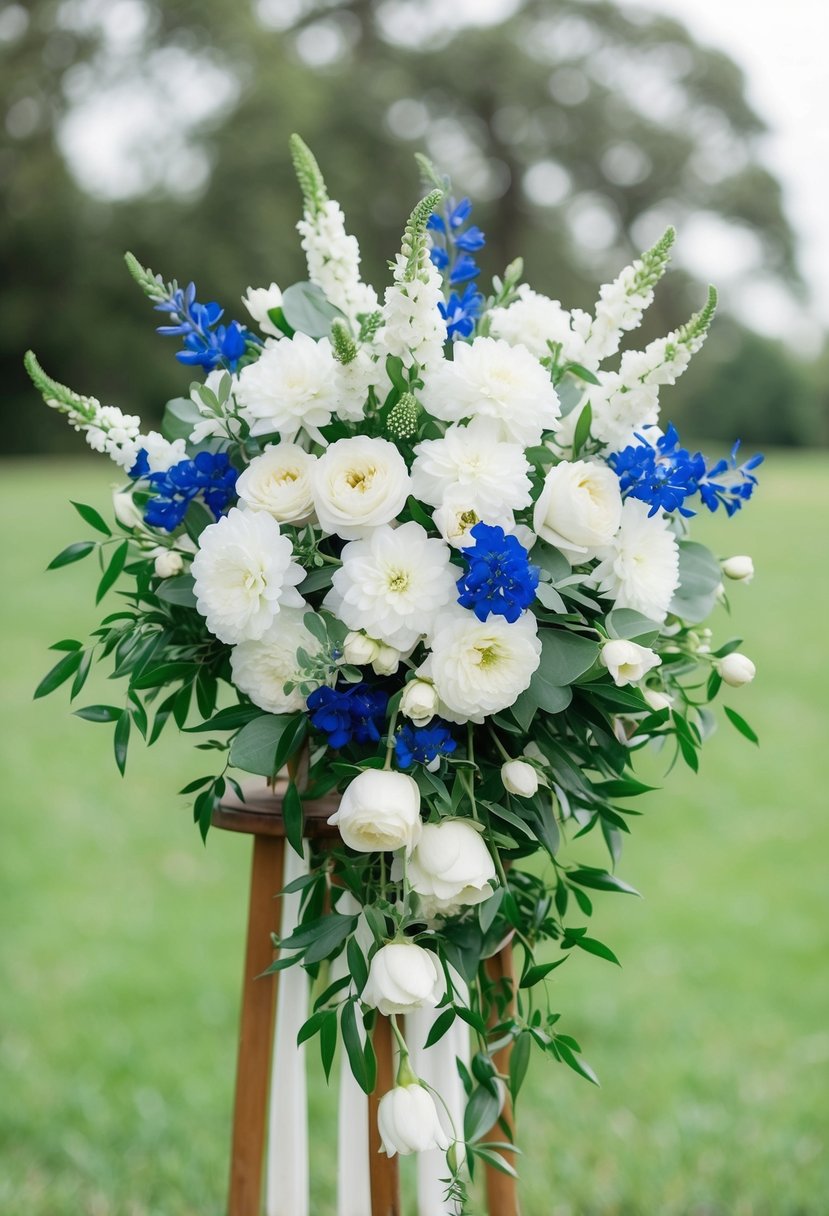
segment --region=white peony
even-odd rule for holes
[[[258,361],[244,367],[239,374],[235,392],[236,399],[255,437],[277,431],[285,440],[292,440],[302,428],[319,441],[319,428],[328,424],[336,407],[338,395],[337,364],[327,339],[316,341],[301,332],[289,339],[267,340]]]
[[[262,638],[283,607],[300,607],[303,602],[296,586],[305,578],[305,571],[292,560],[293,550],[289,539],[281,535],[278,523],[264,512],[246,512],[234,507],[225,517],[204,529],[199,538],[199,549],[191,564],[198,610],[206,619],[208,630],[225,643],[234,644],[245,640]]]
[[[317,458],[292,442],[267,446],[262,454],[254,458],[237,480],[236,488],[241,504],[250,511],[265,511],[280,523],[298,523],[306,521],[313,514],[313,499],[310,474]]]
[[[260,639],[244,641],[233,647],[231,654],[232,679],[236,687],[248,695],[255,705],[270,713],[281,714],[305,709],[305,695],[296,687],[286,693],[284,685],[289,682],[296,684],[305,677],[298,662],[297,652],[300,647],[311,656],[319,651],[321,643],[305,628],[304,619],[307,607],[300,608],[283,608],[268,630]]]
[[[528,611],[512,625],[499,616],[492,616],[482,623],[470,612],[458,608],[438,618],[430,640],[431,652],[417,674],[433,680],[441,701],[441,714],[451,720],[482,722],[484,717],[509,707],[528,686],[540,660],[541,645],[537,635],[536,618]]]
[[[539,776],[533,765],[525,761],[514,759],[505,762],[501,768],[501,779],[505,789],[511,794],[526,798],[534,796],[539,789]]]
[[[437,1149],[444,1151],[448,1149],[451,1141],[442,1125],[435,1101],[428,1090],[416,1081],[407,1085],[397,1085],[382,1096],[378,1108],[378,1126],[383,1151],[390,1157],[398,1153],[404,1155]]]
[[[442,541],[430,538],[419,523],[408,522],[396,528],[385,525],[373,529],[368,538],[347,544],[342,551],[342,566],[333,574],[332,587],[325,600],[326,605],[352,630],[363,629],[372,637],[398,650],[409,650],[430,629],[439,611],[457,597],[455,570],[450,561],[450,551]]]
[[[467,504],[489,521],[490,516],[512,510],[520,510],[530,504],[531,486],[528,463],[521,445],[503,441],[499,436],[499,426],[492,418],[477,417],[468,426],[450,425],[442,439],[425,440],[417,445],[411,472],[413,493],[420,500],[435,507],[441,507],[448,492],[459,487]]]
[[[593,556],[596,549],[609,543],[618,530],[622,515],[622,500],[617,475],[605,465],[580,460],[575,462],[562,461],[547,472],[541,494],[534,507],[533,524],[536,533],[578,564]]]
[[[651,649],[625,639],[605,641],[600,653],[600,662],[609,672],[616,685],[620,687],[639,682],[650,670],[661,664],[661,657]]]
[[[489,314],[492,334],[514,345],[523,344],[536,358],[549,357],[551,353],[550,344],[562,346],[559,363],[569,361],[582,362],[583,340],[571,329],[571,314],[557,301],[535,292],[525,283],[518,288],[518,298],[509,307],[493,309]]]
[[[437,915],[452,915],[464,907],[481,903],[491,895],[496,877],[495,865],[481,833],[468,821],[461,819],[445,819],[438,823],[424,825],[421,837],[408,863],[408,879],[412,889],[420,896],[422,911],[430,919]],[[396,860],[392,872],[393,878],[401,868]]]
[[[242,297],[242,302],[246,309],[263,333],[278,339],[283,338],[283,331],[276,326],[269,316],[269,310],[282,307],[282,292],[276,283],[271,283],[268,288],[256,288],[248,287],[246,295]]]
[[[544,432],[552,429],[559,414],[559,401],[549,374],[524,346],[510,346],[506,341],[485,337],[476,339],[471,343],[455,343],[453,361],[443,360],[430,366],[425,373],[420,399],[426,411],[434,417],[454,423],[483,416],[497,421],[501,437],[525,447],[538,444]]]
[[[345,844],[359,852],[392,851],[405,848],[410,852],[419,839],[422,828],[420,816],[420,792],[414,779],[400,772],[368,769],[359,773],[346,788],[342,795],[338,809],[326,822],[337,827]]]
[[[740,652],[732,652],[719,660],[716,665],[716,669],[725,683],[733,687],[739,687],[752,681],[756,673],[756,667],[752,660]]]
[[[679,583],[679,551],[667,518],[659,514],[649,517],[647,503],[628,498],[624,503],[619,531],[608,546],[599,551],[599,563],[592,572],[591,581],[600,594],[614,599],[616,606],[634,609],[654,621],[664,621],[674,593]]]
[[[445,974],[439,960],[435,954],[414,943],[392,942],[381,947],[371,959],[367,981],[361,996],[362,1002],[385,1015],[408,1013],[418,1008],[436,1008],[446,991]]]
[[[314,466],[312,485],[317,517],[323,530],[349,540],[364,536],[379,525],[389,523],[400,512],[411,490],[410,481],[405,462],[394,444],[385,439],[358,436],[339,440],[332,444]]]

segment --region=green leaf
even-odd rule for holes
[[[365,1053],[358,1029],[355,1001],[348,1001],[342,1006],[341,1023],[342,1037],[353,1075],[359,1086],[365,1093],[370,1093],[373,1086],[369,1084],[369,1079]]]
[[[514,1042],[510,1056],[509,1066],[510,1092],[514,1103],[517,1097],[528,1070],[532,1045],[532,1035],[527,1031],[522,1031]]]
[[[353,932],[357,922],[357,916],[348,916],[335,912],[330,912],[310,921],[302,924],[287,937],[281,940],[281,948],[292,950],[296,949],[304,950],[322,941],[326,948],[321,957],[325,957],[345,940]]]
[[[326,565],[321,568],[310,571],[298,588],[300,592],[303,596],[308,596],[310,593],[324,589],[331,585],[334,569],[332,565]]]
[[[346,949],[346,955],[349,971],[358,992],[362,992],[368,978],[368,966],[362,951],[354,936],[350,936],[347,942]]]
[[[472,1143],[488,1132],[497,1121],[500,1111],[500,1103],[497,1094],[487,1087],[479,1085],[475,1087],[466,1106],[464,1117],[464,1138],[467,1143]]]
[[[330,1011],[326,1010],[322,1010],[314,1013],[305,1021],[298,1031],[296,1041],[298,1046],[307,1041],[320,1031]]]
[[[198,422],[202,420],[202,416],[196,404],[189,398],[174,398],[165,404],[161,430],[162,435],[168,440],[173,442],[179,438],[189,440],[191,433]]]
[[[111,557],[97,588],[95,601],[97,605],[113,585],[122,572],[126,561],[129,545],[128,541],[124,539],[115,549]]]
[[[325,648],[328,644],[328,634],[324,619],[316,612],[309,611],[304,614],[303,619],[303,623],[306,630]]]
[[[104,705],[91,705],[75,711],[74,715],[87,721],[98,723],[111,723],[117,720],[120,716],[122,711],[119,707]]]
[[[156,596],[163,601],[179,606],[196,608],[196,598],[194,592],[194,578],[190,575],[180,575],[162,580],[155,592]]]
[[[708,547],[696,542],[680,541],[679,546],[679,585],[670,607],[671,612],[690,624],[698,623],[708,617],[715,606],[718,589],[722,580],[721,566]]]
[[[750,741],[759,745],[759,737],[750,725],[739,713],[724,705],[724,711],[729,720],[736,729]]]
[[[232,742],[230,752],[230,764],[249,772],[272,777],[282,766],[277,763],[283,740],[292,736],[302,724],[308,725],[303,714],[288,715],[263,715],[246,724]]]
[[[84,651],[79,649],[68,652],[43,678],[35,690],[34,699],[38,699],[51,693],[74,674],[79,667],[83,658]]]
[[[584,951],[611,962],[621,967],[621,965],[617,957],[611,949],[603,943],[595,939],[582,936],[571,943],[571,945]]]
[[[238,705],[223,708],[208,720],[186,729],[188,733],[212,732],[226,730],[235,730],[262,716],[262,712],[258,707],[251,705]]]
[[[527,967],[521,978],[519,985],[520,988],[530,988],[534,986],[547,976],[551,972],[560,966],[566,961],[566,958],[560,958],[552,962],[541,964],[535,964]]]
[[[455,1021],[456,1015],[454,1008],[450,1006],[441,1012],[433,1023],[430,1029],[423,1048],[428,1048],[432,1046],[441,1039]]]
[[[287,841],[300,857],[304,856],[302,835],[304,821],[302,800],[295,783],[290,781],[282,801],[282,810],[286,836]]]
[[[582,380],[593,385],[599,385],[600,382],[595,373],[580,364],[572,362],[565,365],[563,371],[569,373]]]
[[[92,527],[106,536],[112,536],[111,530],[97,510],[90,506],[70,500],[72,505],[84,521]]]
[[[553,583],[565,578],[571,574],[571,565],[567,558],[557,549],[543,540],[539,540],[532,546],[531,557],[532,563],[551,575]]]
[[[600,649],[598,643],[575,633],[565,631],[560,629],[543,628],[539,631],[542,647],[541,659],[536,675],[549,686],[562,687],[572,684],[596,662]]]
[[[602,870],[584,867],[584,868],[569,871],[567,876],[570,881],[576,883],[580,886],[601,891],[627,893],[639,896],[639,892],[614,875]]]
[[[213,514],[202,502],[192,500],[184,517],[184,527],[192,541],[197,542],[202,532],[209,526],[217,522]]]
[[[86,540],[71,544],[59,553],[47,566],[47,570],[56,569],[80,560],[86,556],[98,547],[98,542]]]
[[[155,666],[143,671],[131,681],[131,687],[138,690],[143,690],[158,687],[177,680],[190,679],[194,676],[197,670],[193,662],[185,661],[173,661]]]
[[[593,1069],[578,1055],[572,1049],[560,1036],[554,1036],[553,1043],[556,1053],[563,1062],[574,1071],[594,1084],[598,1086],[599,1081]]]
[[[311,282],[300,282],[287,288],[283,294],[281,307],[284,318],[294,331],[302,332],[313,338],[318,339],[329,336],[333,319],[344,316],[341,311],[329,303],[321,289]]]
[[[575,427],[573,443],[573,451],[574,459],[576,459],[586,443],[590,433],[590,429],[592,421],[592,408],[589,400],[581,411]],[[594,382],[598,383],[594,376],[593,378]]]
[[[84,652],[73,682],[70,694],[70,701],[74,699],[80,692],[84,686],[91,668],[93,657],[93,650],[89,649]]]
[[[320,1032],[320,1048],[322,1064],[326,1079],[330,1079],[330,1074],[336,1050],[338,1036],[337,1029],[337,1015],[335,1010],[328,1010],[326,1014],[326,1019],[323,1023]]]
[[[632,640],[644,646],[650,646],[658,637],[660,633],[660,625],[635,610],[624,608],[609,612],[604,623],[610,638]]]
[[[121,713],[116,723],[113,744],[116,763],[120,773],[124,776],[126,764],[131,722],[131,716],[129,710],[125,709]]]

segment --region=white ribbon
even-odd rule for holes
[[[371,1210],[368,1123],[368,1099],[353,1077],[346,1053],[341,1050],[339,1076],[337,1201],[337,1216],[368,1216]],[[361,911],[360,905],[347,891],[340,899],[337,906],[340,912],[355,915]],[[349,972],[344,951],[334,961],[331,971],[332,982]],[[363,1037],[362,1019],[357,1018],[358,1031]]]

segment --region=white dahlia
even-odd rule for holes
[[[250,511],[265,511],[280,523],[297,523],[307,520],[313,512],[313,499],[310,473],[317,458],[295,444],[283,443],[267,446],[261,455],[254,458],[238,479],[236,487],[241,504]]]
[[[390,522],[398,515],[411,491],[411,483],[405,462],[396,446],[386,439],[363,436],[340,439],[331,445],[313,467],[312,486],[317,517],[323,530],[349,540],[365,536],[373,527]]]
[[[302,428],[319,440],[319,428],[328,424],[337,405],[338,393],[337,365],[327,338],[318,342],[303,333],[296,333],[292,339],[268,340],[258,360],[241,369],[235,391],[236,399],[250,425],[253,436],[277,432],[286,440],[292,440]]]
[[[598,552],[599,564],[595,567],[591,580],[600,593],[613,599],[617,607],[631,608],[656,621],[664,621],[679,581],[679,558],[678,547],[667,518],[659,514],[648,517],[648,504],[629,498],[624,503],[619,530],[609,545]]]
[[[205,617],[208,630],[223,642],[231,644],[263,637],[283,607],[300,607],[304,603],[296,587],[306,577],[303,569],[292,560],[293,552],[291,542],[281,534],[278,523],[265,512],[246,512],[234,507],[225,517],[204,529],[199,538],[199,549],[192,562],[198,611]]]
[[[231,654],[232,679],[236,687],[249,696],[255,705],[268,712],[278,714],[305,709],[305,695],[296,687],[286,693],[285,686],[288,682],[296,684],[305,677],[297,660],[297,652],[301,647],[311,656],[320,650],[320,643],[304,626],[304,616],[307,609],[303,608],[284,607],[263,636],[257,640],[246,640],[233,647]]]
[[[468,426],[452,425],[441,439],[424,440],[415,447],[415,457],[411,472],[413,493],[420,500],[435,507],[442,506],[447,492],[455,487],[462,487],[464,501],[489,522],[489,514],[501,514],[506,510],[519,510],[529,505],[531,496],[529,465],[520,444],[505,442],[499,438],[499,426],[492,418],[477,417]]]
[[[537,359],[551,355],[550,344],[560,344],[562,349],[559,362],[570,361],[581,362],[583,340],[571,329],[571,314],[557,301],[535,292],[523,283],[518,290],[518,297],[509,307],[493,309],[490,314],[492,334],[497,338],[502,338],[511,345],[523,344]]]
[[[408,650],[430,629],[438,613],[456,598],[456,572],[450,561],[450,551],[442,541],[430,538],[419,523],[409,522],[395,528],[385,525],[375,528],[366,539],[348,543],[342,551],[343,566],[334,573],[332,589],[326,598],[326,604],[352,630],[364,630],[367,635],[399,650]]]
[[[527,348],[521,345],[511,346],[504,340],[481,337],[470,343],[455,343],[453,361],[443,360],[430,366],[425,374],[420,399],[428,414],[446,421],[457,422],[482,416],[497,421],[501,438],[527,447],[540,443],[543,431],[552,429],[559,414],[559,401],[549,374]]]
[[[457,609],[438,617],[430,639],[431,653],[417,674],[433,681],[441,701],[441,714],[451,720],[481,722],[485,717],[509,707],[528,686],[540,662],[541,644],[537,636],[536,618],[527,611],[512,625],[499,616],[492,616],[482,623],[469,611]]]

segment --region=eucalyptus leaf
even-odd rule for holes
[[[283,294],[282,303],[282,315],[285,322],[295,331],[301,332],[313,338],[318,339],[329,336],[333,319],[344,317],[341,311],[329,303],[321,289],[311,282],[300,282],[287,288]]]

